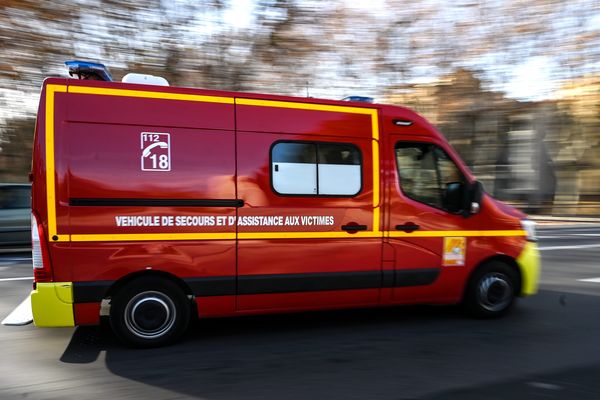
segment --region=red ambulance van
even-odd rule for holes
[[[101,317],[107,317],[116,335],[126,343],[143,347],[162,345],[176,340],[185,330],[191,318],[420,303],[453,304],[462,302],[478,317],[496,317],[509,311],[516,297],[536,293],[540,267],[534,227],[522,213],[488,196],[441,134],[422,117],[403,107],[376,104],[194,89],[105,81],[49,78],[43,84],[35,134],[32,173],[32,221],[34,285],[30,300],[34,323],[41,327],[98,324]]]

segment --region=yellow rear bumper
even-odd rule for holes
[[[31,292],[31,302],[34,324],[39,327],[67,327],[74,326],[73,295],[72,282],[54,282],[52,283],[36,283],[36,289]]]
[[[540,254],[536,243],[530,242],[526,242],[526,245],[517,259],[521,274],[522,279],[521,292],[521,296],[529,296],[537,293],[538,289],[541,269]]]

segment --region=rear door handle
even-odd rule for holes
[[[348,232],[352,232],[363,231],[367,230],[367,226],[365,225],[351,224],[347,224],[349,225],[343,225],[342,224],[341,229],[346,231]]]
[[[419,229],[420,227],[419,225],[413,224],[406,224],[402,225],[396,225],[395,229],[398,230],[402,231],[411,232]]]

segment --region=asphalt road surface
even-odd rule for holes
[[[409,307],[206,320],[193,325],[181,343],[166,348],[145,350],[128,349],[117,343],[107,327],[37,329],[33,327],[0,327],[0,399],[172,399],[195,398],[220,400],[237,399],[600,399],[600,226],[568,227],[539,229],[543,261],[541,292],[536,296],[522,300],[508,317],[496,320],[476,320],[465,317],[457,307]],[[6,316],[29,292],[31,285],[31,276],[28,254],[12,253],[0,256],[0,318]]]

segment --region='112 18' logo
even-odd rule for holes
[[[141,171],[171,171],[170,148],[170,134],[168,133],[141,132],[141,148],[142,152],[141,157]]]

